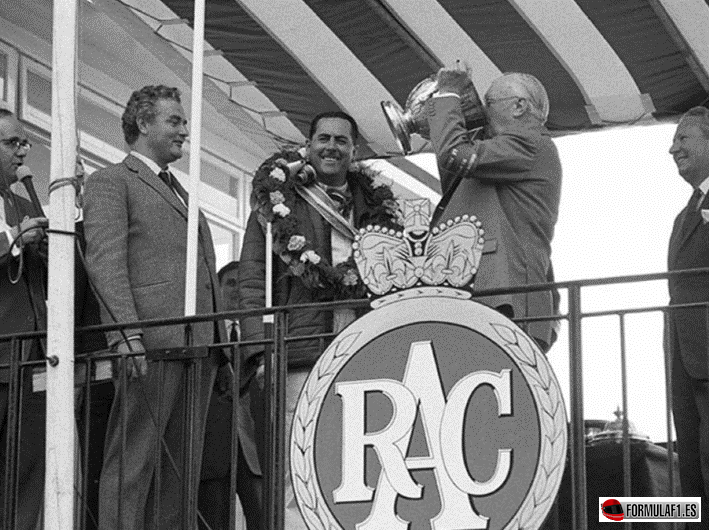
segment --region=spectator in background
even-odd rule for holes
[[[231,370],[231,365],[223,365],[220,370],[209,407],[205,439],[201,481],[199,495],[199,510],[212,530],[225,530],[229,529],[232,456],[231,448],[233,403],[229,377],[220,373]],[[239,445],[237,471],[237,505],[237,522],[243,512],[248,530],[263,530],[263,479],[257,446],[263,447],[263,440],[257,445],[255,418],[262,421],[261,396],[262,385],[259,385],[252,370],[240,379],[240,393],[237,425]],[[239,291],[238,287],[239,261],[231,261],[221,268],[218,274],[225,311],[239,309]],[[238,342],[240,334],[239,319],[227,319],[225,323],[229,342]]]

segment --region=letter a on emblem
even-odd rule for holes
[[[335,503],[371,501],[374,496],[373,507],[367,519],[357,525],[357,530],[406,530],[410,526],[395,513],[397,496],[420,500],[423,493],[421,485],[415,483],[408,470],[433,470],[441,500],[441,511],[430,521],[433,530],[486,529],[489,518],[476,514],[467,495],[487,495],[501,487],[509,475],[511,464],[511,449],[498,449],[498,460],[493,476],[483,482],[476,481],[468,474],[463,453],[463,426],[466,407],[476,389],[482,385],[491,385],[498,401],[498,416],[511,414],[511,382],[510,369],[499,372],[481,371],[470,374],[456,383],[446,401],[440,377],[433,377],[438,371],[431,341],[411,343],[403,382],[387,379],[336,383],[335,390],[342,400],[343,420],[342,481],[334,493]],[[366,396],[367,392],[379,392],[392,402],[393,413],[388,425],[382,430],[372,433],[365,433]],[[428,456],[407,457],[406,453],[412,437],[417,410],[421,412],[421,420],[428,447]],[[375,490],[364,483],[364,453],[367,446],[375,450],[382,468]]]

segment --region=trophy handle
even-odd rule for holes
[[[409,154],[412,149],[410,138],[410,134],[414,132],[410,118],[402,111],[398,104],[390,101],[381,101],[381,106],[388,124],[393,134],[399,148],[404,154]]]

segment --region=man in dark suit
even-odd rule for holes
[[[97,171],[87,179],[84,201],[84,216],[89,274],[103,302],[102,317],[103,322],[122,322],[181,316],[184,308],[187,234],[187,193],[167,167],[182,156],[182,146],[188,134],[178,89],[161,86],[146,86],[131,95],[122,118],[124,136],[132,151],[122,162]],[[155,506],[159,500],[158,527],[173,530],[182,526],[183,457],[183,431],[185,362],[176,360],[165,362],[161,379],[158,365],[149,366],[143,354],[128,359],[124,366],[118,366],[117,373],[125,368],[128,378],[125,394],[119,378],[109,421],[100,488],[100,528],[104,530],[152,528]],[[209,401],[221,353],[210,350],[209,355],[196,363],[197,381],[192,449],[192,487],[197,491],[203,439]],[[184,344],[185,338],[183,325],[128,329],[107,334],[109,346],[119,353],[133,354],[159,348],[177,347]],[[213,243],[206,219],[200,214],[197,265],[196,314],[212,313],[220,309]],[[223,339],[220,326],[207,322],[192,325],[193,345],[207,345]],[[160,468],[156,468],[158,446],[162,449]],[[192,530],[197,521],[188,521],[186,527]]]
[[[680,465],[680,479],[683,496],[701,496],[704,516],[701,528],[708,528],[707,520],[709,496],[709,357],[707,337],[707,307],[670,309],[667,331],[672,363],[672,389],[673,411]],[[669,244],[668,267],[670,271],[709,267],[709,201],[706,194],[709,189],[709,108],[695,107],[684,114],[678,125],[670,151],[676,163],[679,173],[695,190],[689,202],[676,218]],[[677,305],[709,301],[709,275],[705,273],[675,276],[669,279],[670,305]]]
[[[231,364],[220,367],[209,409],[206,429],[199,498],[199,509],[206,522],[212,530],[225,530],[229,529],[232,456],[231,440],[233,399],[230,386],[233,382],[229,376]],[[262,502],[263,479],[256,439],[256,423],[253,419],[262,417],[261,405],[262,376],[257,379],[256,372],[260,367],[247,370],[240,380],[240,391],[237,428],[239,444],[237,470],[237,493],[248,530],[263,530],[263,509]],[[239,261],[232,261],[223,266],[218,273],[224,310],[239,310]],[[240,339],[240,322],[230,319],[225,322],[229,341],[237,343]],[[240,511],[237,505],[237,522],[240,518]],[[263,448],[263,439],[259,445]]]
[[[44,237],[47,220],[36,211],[30,202],[10,191],[10,184],[17,181],[16,170],[22,164],[30,146],[22,126],[10,111],[0,110],[0,190],[2,211],[0,215],[0,286],[2,297],[0,304],[0,333],[5,334],[46,329],[45,285],[46,279],[46,261],[39,247]],[[16,494],[17,506],[17,529],[34,529],[40,516],[43,496],[45,461],[45,424],[46,394],[32,392],[32,369],[23,369],[20,375],[22,400],[21,437],[19,444],[19,463]],[[8,403],[9,370],[4,368],[0,370],[0,477],[7,477],[5,466],[7,436],[12,426],[8,424],[8,407],[18,405]],[[38,360],[44,358],[43,346],[37,341],[25,342],[21,346],[21,361]],[[0,347],[0,365],[9,365],[11,350],[10,342],[1,342]],[[22,253],[22,277],[14,285],[8,278],[8,267],[14,274],[18,271],[20,253]],[[0,486],[0,526],[4,518],[4,487]],[[21,248],[10,245],[21,234]]]
[[[551,244],[558,216],[562,172],[558,152],[545,125],[549,111],[549,101],[545,89],[537,79],[529,74],[508,73],[495,80],[485,95],[487,126],[486,139],[472,140],[465,126],[460,100],[470,82],[469,71],[443,67],[438,74],[438,92],[429,100],[427,109],[431,140],[437,156],[443,196],[434,215],[434,223],[443,222],[465,214],[474,215],[482,222],[486,240],[480,267],[475,280],[475,290],[521,286],[552,281]],[[558,292],[545,292],[477,298],[481,302],[497,309],[510,318],[554,315],[558,309]],[[546,353],[556,338],[556,322],[532,322],[522,325]]]

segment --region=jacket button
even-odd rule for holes
[[[205,283],[205,287],[207,290],[211,290],[211,283]]]

